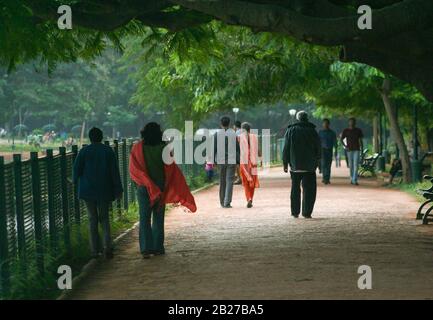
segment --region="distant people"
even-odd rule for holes
[[[239,144],[234,130],[230,128],[230,118],[226,116],[223,116],[220,121],[221,128],[214,136],[214,163],[216,163],[219,169],[220,181],[220,186],[219,194],[221,207],[226,208],[231,208],[234,179],[237,165],[239,162]]]
[[[43,135],[43,143],[47,143],[49,142],[49,138],[50,134],[51,133],[47,132]]]
[[[338,168],[341,167],[342,151],[342,149],[345,149],[342,147],[341,138],[341,134],[340,134],[337,139],[337,146],[335,156],[336,167]]]
[[[165,163],[163,157],[163,151],[166,145],[163,141],[163,134],[161,130],[160,125],[154,122],[150,122],[145,126],[141,132],[142,140],[134,145],[131,152],[129,169],[132,180],[137,184],[137,196],[139,207],[139,237],[140,251],[144,259],[148,259],[153,255],[165,255],[164,238],[164,227],[165,205],[169,203],[179,204],[194,212],[196,211],[196,204],[183,175],[181,171],[174,161],[170,164]]]
[[[234,129],[236,133],[237,137],[238,135],[239,137],[242,132],[242,125],[241,121],[237,121],[239,120],[235,121]]]
[[[391,168],[389,174],[390,172],[390,178],[389,183],[392,184],[394,180],[397,175],[402,169],[402,164],[401,160],[396,158],[396,159],[393,160]]]
[[[239,137],[240,151],[240,174],[242,181],[242,185],[243,185],[247,202],[247,208],[251,208],[253,205],[253,200],[255,189],[259,187],[258,170],[259,156],[260,158],[258,138],[257,135],[251,133],[251,126],[248,122],[243,122],[241,127],[242,131]]]
[[[52,143],[54,142],[57,136],[58,135],[54,132],[56,131],[51,131],[49,135],[49,142]]]
[[[236,133],[237,138],[238,137],[241,135],[242,129],[241,130],[242,123],[238,120],[236,121],[235,122],[234,129]],[[236,177],[234,183],[236,185],[238,185],[242,183],[241,178],[240,172],[240,168],[239,163],[236,167]]]
[[[344,147],[347,152],[347,159],[349,164],[351,184],[354,185],[358,185],[358,171],[360,159],[360,155],[362,154],[363,146],[363,133],[361,129],[356,127],[356,118],[349,118],[349,127],[343,130],[341,137],[341,141]]]
[[[110,203],[121,196],[123,192],[118,165],[114,151],[108,146],[102,143],[103,137],[103,132],[97,128],[92,128],[89,132],[89,137],[91,144],[84,147],[79,152],[74,164],[73,171],[73,180],[75,185],[78,185],[78,197],[85,201],[89,217],[90,237],[90,245],[92,256],[97,257],[102,251],[106,259],[111,259],[113,255],[110,228],[109,213]],[[103,249],[101,247],[98,229],[98,221],[101,225],[103,234]]]
[[[215,174],[214,167],[215,166],[214,164],[210,162],[206,162],[205,165],[205,169],[207,180],[209,183],[213,181],[213,178]]]
[[[63,146],[68,148],[72,147],[75,143],[75,142],[74,138],[70,136],[70,138],[69,136],[66,140],[65,139],[62,143]]]
[[[288,173],[288,167],[290,164],[290,172],[292,180],[291,199],[291,211],[293,217],[298,218],[301,211],[301,183],[303,188],[302,197],[302,215],[306,218],[311,218],[316,198],[317,187],[316,176],[316,172],[321,156],[321,144],[319,136],[315,129],[315,125],[309,122],[308,115],[305,111],[299,111],[296,116],[297,122],[288,126],[285,136],[285,142],[283,152],[283,158],[284,172]]]
[[[332,162],[334,151],[335,149],[335,154],[337,157],[337,137],[335,132],[330,127],[330,120],[325,118],[323,121],[323,129],[319,131],[319,138],[320,136],[322,150],[321,151],[321,170],[323,179],[321,180],[325,184],[330,184],[331,172]]]

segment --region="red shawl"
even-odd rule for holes
[[[197,209],[194,198],[190,191],[185,179],[180,169],[174,162],[169,165],[164,164],[165,178],[165,186],[163,194],[158,186],[152,181],[147,172],[145,160],[143,152],[143,141],[140,141],[133,146],[130,157],[129,169],[131,178],[137,185],[146,187],[150,198],[151,205],[155,204],[159,198],[165,204],[179,204],[187,208],[192,212],[196,212]]]

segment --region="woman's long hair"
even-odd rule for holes
[[[241,129],[245,130],[248,133],[250,133],[251,128],[251,124],[247,122],[243,122],[241,125]]]
[[[163,134],[161,128],[159,124],[155,122],[151,122],[147,124],[146,124],[142,130],[141,131],[141,136],[143,140],[145,145],[155,146],[163,143]]]

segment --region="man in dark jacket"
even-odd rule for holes
[[[293,217],[298,218],[301,210],[301,183],[303,188],[302,201],[302,215],[306,218],[311,218],[316,198],[317,185],[316,178],[316,172],[321,156],[321,148],[320,139],[315,129],[315,125],[308,121],[308,114],[304,111],[299,111],[296,116],[298,121],[294,124],[290,125],[287,130],[285,136],[285,143],[283,151],[283,157],[284,171],[288,173],[288,167],[290,164],[290,172],[292,180],[291,199],[291,209]]]
[[[98,220],[101,224],[103,233],[103,253],[107,259],[112,258],[112,249],[110,229],[109,212],[110,203],[121,196],[123,190],[120,177],[119,169],[115,154],[112,148],[101,143],[103,139],[103,134],[101,130],[97,128],[92,128],[89,132],[89,136],[91,144],[81,149],[75,161],[73,171],[73,176],[74,184],[78,186],[78,197],[86,202],[89,217],[90,237],[90,245],[92,254],[95,258],[101,252],[98,228]]]

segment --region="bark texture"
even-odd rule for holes
[[[390,130],[393,137],[400,151],[400,158],[402,163],[403,173],[403,179],[406,184],[412,181],[411,167],[410,163],[410,159],[407,147],[402,133],[399,126],[398,121],[395,105],[390,97],[391,89],[391,81],[388,77],[384,80],[381,94],[382,98],[385,108],[390,124]]]

